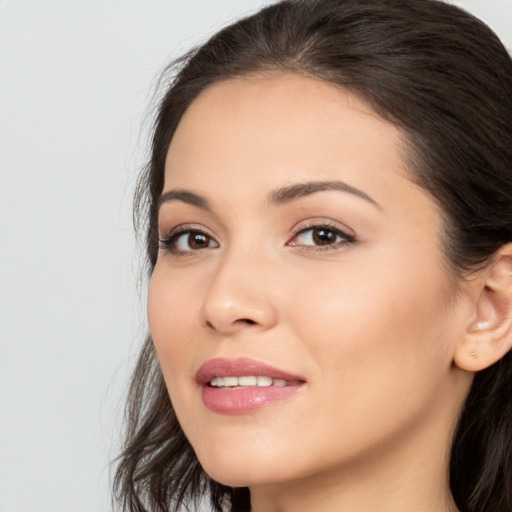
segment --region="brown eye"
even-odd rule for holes
[[[176,254],[189,253],[208,248],[217,247],[219,246],[216,241],[204,232],[198,231],[187,230],[172,234],[168,237],[160,240],[160,248]]]
[[[334,227],[327,225],[317,225],[303,229],[296,234],[288,244],[291,246],[299,246],[313,250],[314,249],[336,249],[354,242],[355,240],[354,236],[348,234]]]
[[[188,235],[187,242],[189,247],[194,250],[200,249],[208,247],[209,241],[209,237],[204,234],[200,233],[191,233]]]
[[[330,229],[322,228],[314,228],[312,231],[312,239],[316,245],[329,245],[334,244],[337,240],[337,233]]]

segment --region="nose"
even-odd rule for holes
[[[262,258],[250,257],[246,253],[237,255],[232,252],[220,262],[206,292],[201,309],[201,322],[206,329],[220,334],[229,335],[248,329],[257,330],[265,330],[270,329],[278,323],[278,312],[273,285],[275,272],[269,262],[265,263]]]

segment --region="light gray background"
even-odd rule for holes
[[[157,74],[167,62],[233,18],[269,2],[262,0],[74,0],[0,0],[0,441],[0,512],[109,512],[108,462],[117,452],[119,440],[120,402],[127,376],[145,329],[145,298],[137,296],[138,255],[131,229],[131,198],[137,168],[143,160],[145,139],[141,127]],[[512,0],[458,0],[458,4],[480,16],[497,31],[508,47],[512,49]]]

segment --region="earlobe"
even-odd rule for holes
[[[462,369],[473,372],[482,370],[490,366],[502,358],[512,348],[512,244],[507,244],[502,247],[477,279],[477,285],[474,295],[474,316],[468,324],[463,336],[456,348],[454,359],[455,364]]]

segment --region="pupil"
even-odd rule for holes
[[[336,239],[336,235],[333,231],[325,229],[319,228],[321,229],[315,229],[313,233],[313,237],[314,241],[317,245],[327,245],[335,243]]]
[[[188,242],[189,246],[193,249],[200,249],[205,247],[208,245],[207,236],[199,233],[191,233],[188,238]]]

